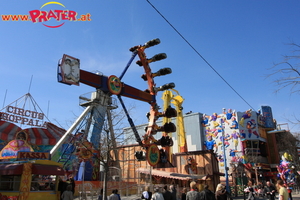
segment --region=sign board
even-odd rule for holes
[[[64,54],[61,62],[58,67],[59,67],[58,76],[58,81],[64,83],[71,85],[79,85],[80,77],[80,60],[76,58]]]
[[[160,152],[156,144],[151,144],[148,148],[146,154],[146,155],[148,162],[151,166],[155,166],[160,160]]]
[[[266,128],[276,128],[274,122],[272,112],[272,110],[270,106],[261,106],[261,109],[262,113],[261,113],[263,117],[263,121],[262,119],[263,123],[262,126],[264,126]]]
[[[21,152],[19,151],[17,155],[17,160],[46,160],[50,159],[50,153],[48,152]]]
[[[21,108],[12,106],[7,106],[6,108],[6,112],[0,112],[0,120],[12,122],[21,124],[23,125],[41,127],[46,128],[46,126],[47,122],[44,122],[44,113],[42,113],[34,111]]]

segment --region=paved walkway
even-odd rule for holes
[[[300,200],[300,193],[292,193],[292,196],[293,200]],[[239,196],[237,197],[233,197],[234,200],[244,200],[244,196]],[[261,198],[257,198],[257,200],[267,200],[269,199],[265,198],[259,197]],[[276,200],[278,200],[278,194],[275,199]]]
[[[130,195],[132,196],[121,196],[121,200],[140,200],[140,196],[134,195]],[[87,198],[80,198],[78,197],[73,200],[98,200],[96,196],[92,197],[93,196],[87,196]],[[292,194],[293,200],[300,200],[300,193],[294,193]],[[237,197],[233,197],[234,200],[244,200],[244,197],[243,196],[239,196]],[[266,200],[268,199],[260,198],[257,200]],[[279,199],[277,198],[279,197],[275,198],[275,199]]]
[[[138,200],[138,199],[140,200],[140,196],[134,195],[130,195],[132,196],[121,196],[121,200]],[[73,200],[98,200],[96,196],[87,196],[87,198],[83,198],[77,197]]]

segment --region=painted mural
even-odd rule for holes
[[[220,171],[224,171],[225,162],[224,151],[226,156],[227,166],[228,168],[230,163],[248,163],[247,158],[245,154],[246,142],[249,141],[257,141],[266,142],[265,138],[262,138],[259,132],[258,127],[258,120],[260,120],[259,123],[265,123],[265,119],[269,121],[274,119],[270,119],[270,116],[272,116],[271,109],[268,109],[268,117],[264,117],[259,110],[257,112],[250,109],[243,112],[237,112],[232,109],[227,109],[223,108],[219,115],[217,112],[210,115],[203,114],[202,125],[204,128],[206,139],[204,143],[205,148],[209,150],[213,150],[217,154],[217,158],[219,162]],[[268,126],[271,126],[270,122]],[[267,108],[263,109],[266,110]]]

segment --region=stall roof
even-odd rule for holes
[[[65,174],[65,172],[63,168],[59,166],[53,165],[52,165],[33,164],[32,165],[32,174],[47,175],[60,175],[64,176]],[[17,164],[0,164],[0,175],[21,175],[23,172],[23,167],[24,163],[19,163]]]
[[[1,164],[0,167],[0,175],[21,175],[23,171],[23,164]]]
[[[63,175],[61,176],[65,175],[65,172],[63,168],[59,166],[51,165],[45,165],[37,164],[33,164],[32,167],[32,174],[47,175]]]

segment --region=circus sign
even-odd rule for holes
[[[16,123],[23,124],[29,126],[46,127],[46,122],[42,121],[44,120],[44,115],[43,113],[35,112],[37,111],[25,110],[26,109],[11,106],[7,106],[6,108],[6,112],[0,112],[0,120],[13,122]]]

